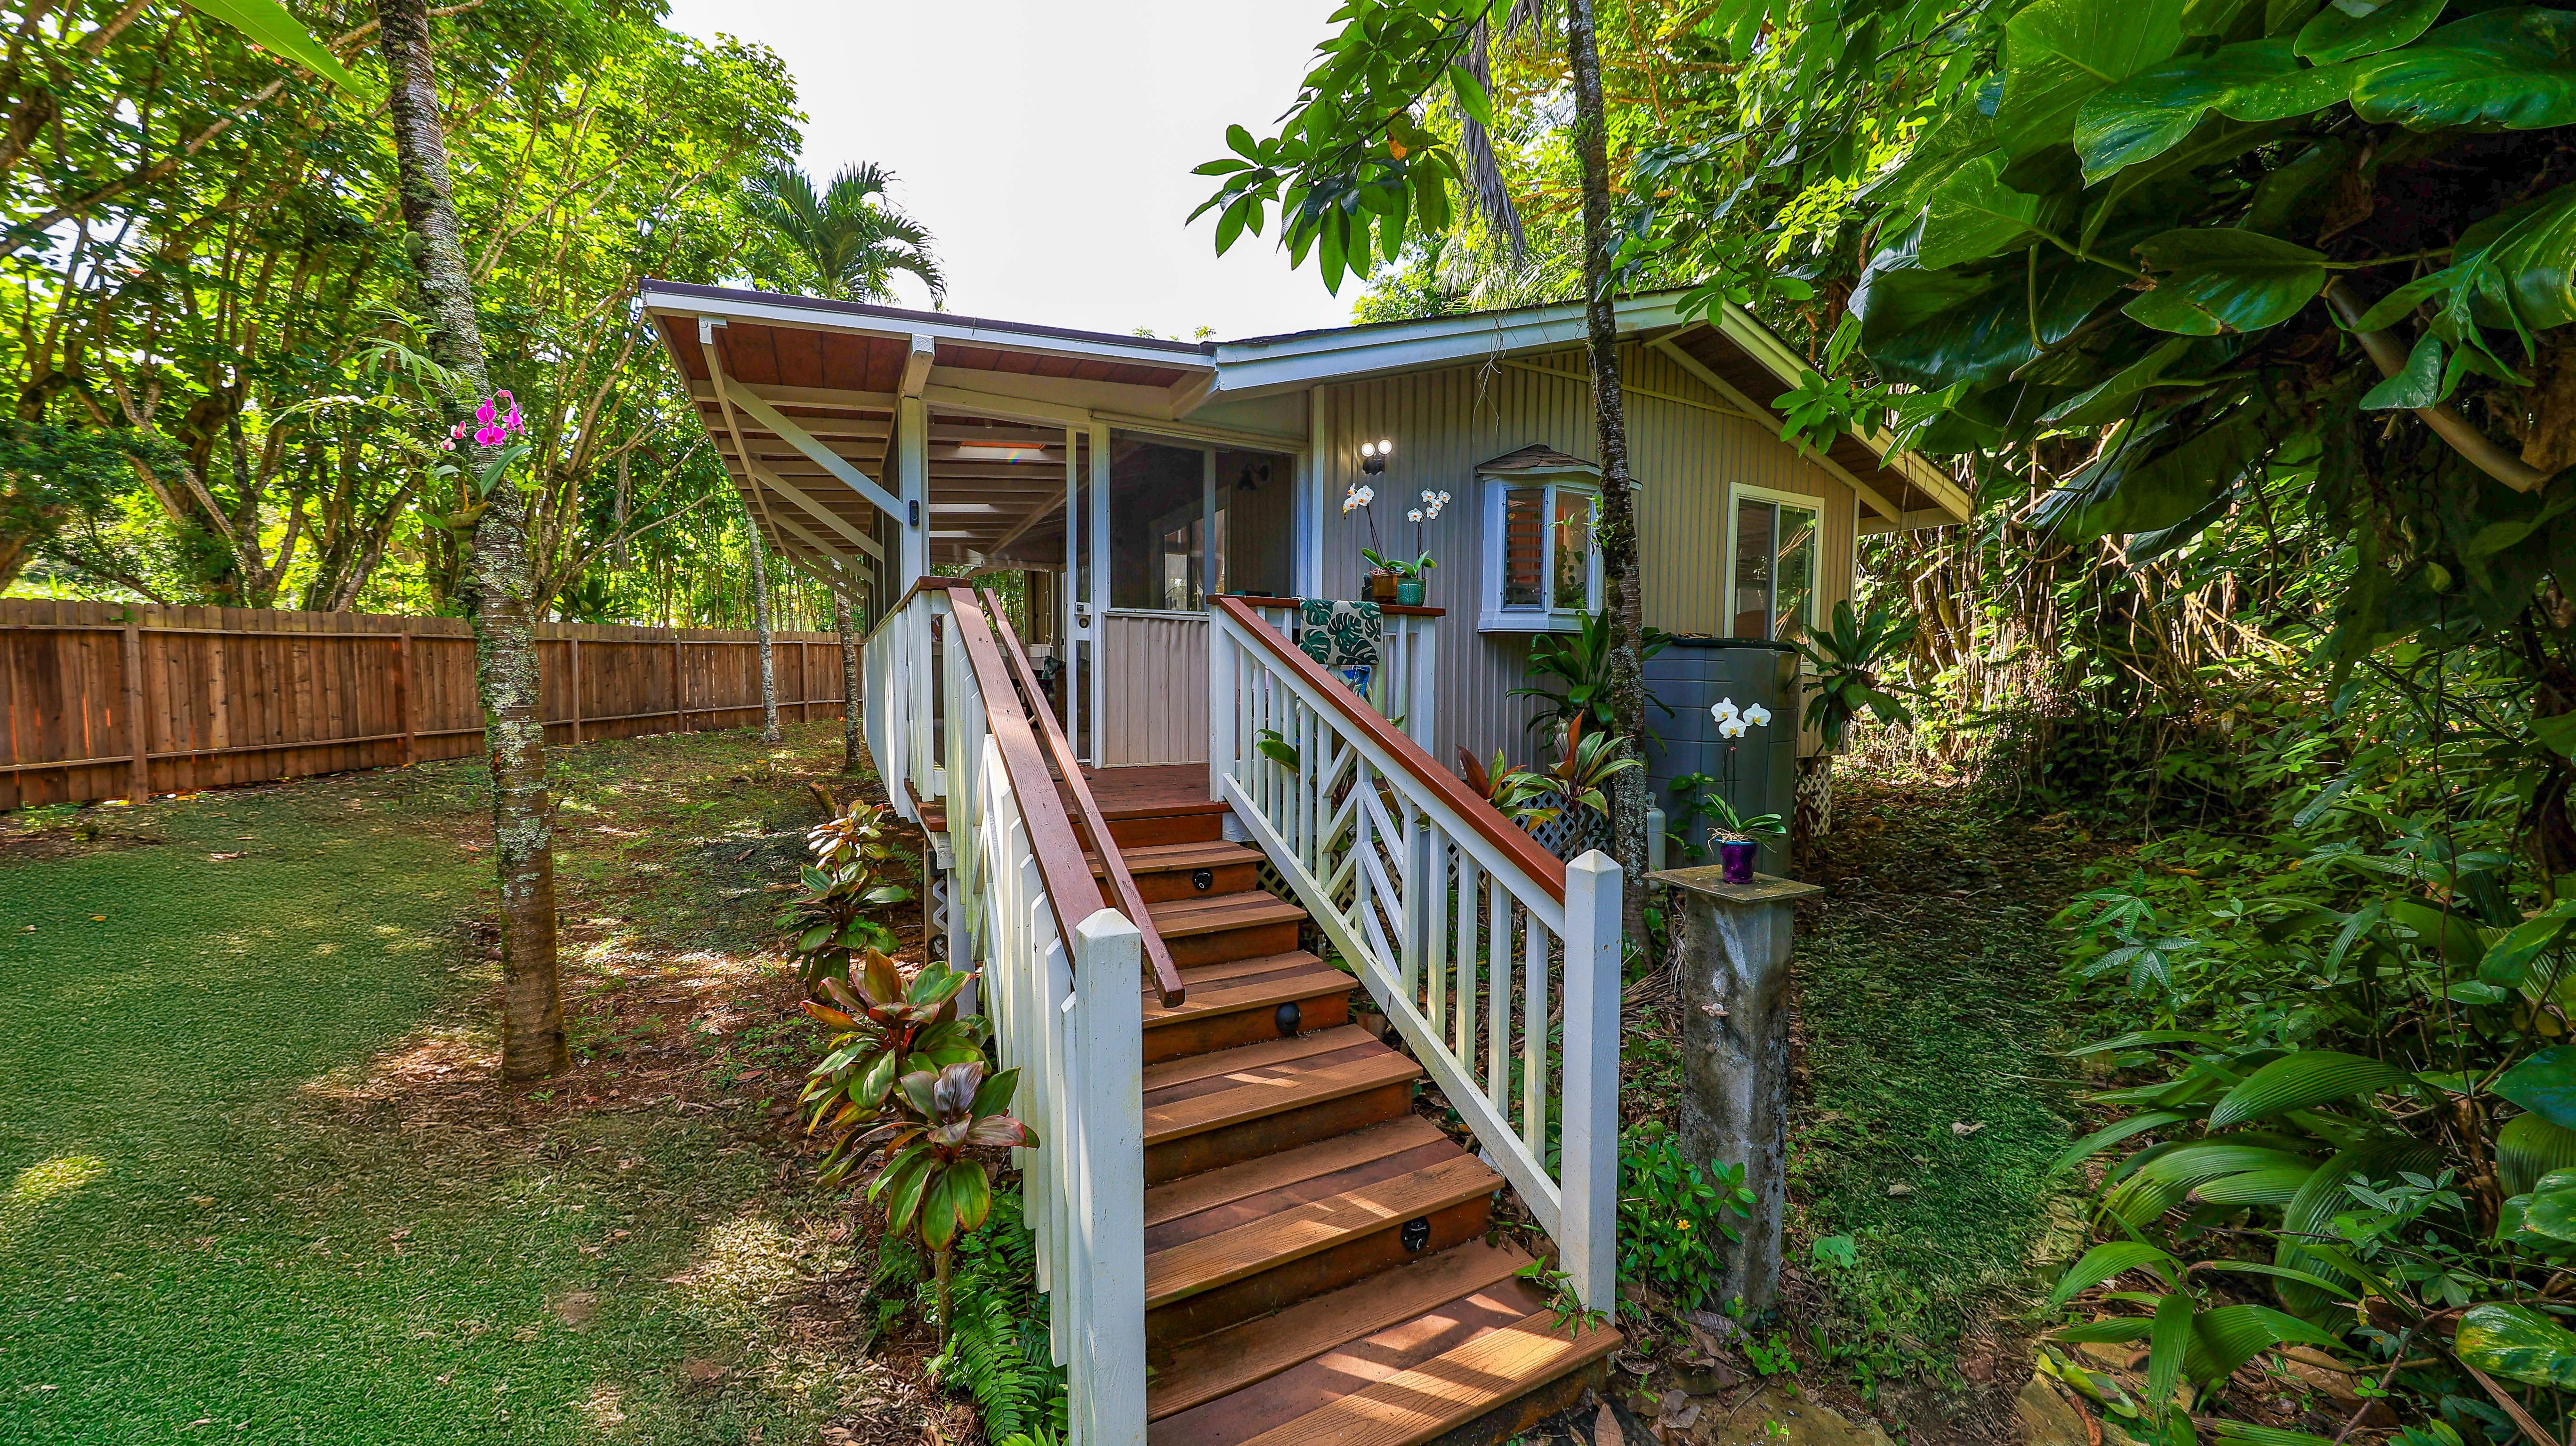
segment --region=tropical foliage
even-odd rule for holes
[[[819,190],[809,175],[793,166],[773,165],[753,177],[746,190],[746,209],[806,268],[810,293],[850,301],[891,301],[890,279],[899,271],[914,276],[929,289],[935,302],[945,300],[946,279],[933,254],[930,232],[889,203],[890,172],[872,162],[846,166]]]
[[[852,981],[851,965],[863,956],[897,948],[895,933],[875,915],[886,907],[915,897],[909,886],[887,881],[889,866],[907,857],[890,836],[890,810],[859,798],[834,818],[807,832],[811,860],[799,871],[802,890],[778,920],[802,979],[810,988],[827,979]]]

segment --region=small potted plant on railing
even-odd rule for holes
[[[1373,514],[1374,487],[1366,485],[1353,485],[1347,491],[1341,508],[1345,516],[1355,511],[1363,512],[1368,518],[1371,543],[1362,549],[1362,556],[1372,565],[1367,577],[1367,596],[1371,602],[1396,602],[1402,575],[1394,564],[1379,554]]]
[[[1744,885],[1753,881],[1756,853],[1761,839],[1781,837],[1787,832],[1784,821],[1776,812],[1749,816],[1741,815],[1730,801],[1719,794],[1705,794],[1700,809],[1713,821],[1708,835],[1718,854],[1725,882]]]

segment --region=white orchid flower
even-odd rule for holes
[[[1726,698],[1711,707],[1711,716],[1722,725],[1737,720],[1740,716],[1739,711],[1730,698]]]
[[[1408,512],[1408,520],[1418,524],[1424,520],[1424,514],[1421,509],[1417,508]]]
[[[1745,722],[1753,726],[1767,726],[1773,717],[1766,707],[1757,703],[1746,708],[1742,715]]]
[[[1740,718],[1727,718],[1719,723],[1719,731],[1722,737],[1731,738],[1739,738],[1744,736],[1747,730],[1747,724]]]

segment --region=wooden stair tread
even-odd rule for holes
[[[1145,1193],[1144,1225],[1149,1229],[1166,1221],[1211,1209],[1300,1180],[1317,1177],[1448,1138],[1422,1116],[1409,1114],[1383,1124],[1151,1187]]]
[[[1172,900],[1147,905],[1156,931],[1166,938],[1185,937],[1243,927],[1303,921],[1308,917],[1304,910],[1270,894],[1253,892]]]
[[[1370,1042],[1374,1037],[1356,1026],[1341,1026],[1230,1049],[1186,1056],[1145,1066],[1142,1087],[1147,1094],[1174,1085],[1260,1067],[1284,1064],[1316,1055],[1347,1049]]]
[[[1201,868],[1212,868],[1261,863],[1262,857],[1258,852],[1243,845],[1218,840],[1120,848],[1118,852],[1131,874]],[[1094,852],[1085,856],[1095,874],[1104,873],[1105,866]]]
[[[1541,1309],[1502,1329],[1489,1331],[1416,1366],[1367,1385],[1324,1406],[1240,1441],[1246,1446],[1418,1446],[1605,1355],[1620,1345],[1620,1334],[1607,1327],[1567,1331],[1556,1329],[1552,1313]]]
[[[1191,988],[1212,987],[1230,980],[1284,972],[1291,969],[1325,966],[1319,956],[1304,950],[1249,956],[1240,959],[1179,967],[1184,983]]]
[[[1333,1349],[1373,1335],[1511,1278],[1529,1257],[1515,1249],[1474,1242],[1417,1260],[1343,1288],[1178,1346],[1156,1364],[1149,1391],[1149,1420],[1160,1420],[1276,1376]]]
[[[1145,1145],[1149,1148],[1191,1135],[1340,1098],[1390,1084],[1420,1078],[1420,1065],[1379,1043],[1377,1053],[1317,1068],[1300,1068],[1296,1061],[1278,1067],[1273,1077],[1247,1080],[1233,1087],[1157,1104],[1149,1101],[1144,1111]]]
[[[1239,984],[1220,983],[1214,988],[1184,976],[1185,1000],[1180,1006],[1163,1007],[1158,999],[1148,994],[1144,1012],[1145,1027],[1151,1028],[1213,1013],[1265,1007],[1349,991],[1357,986],[1356,981],[1340,971],[1319,965]]]
[[[1149,1310],[1314,1254],[1360,1236],[1398,1227],[1408,1220],[1492,1193],[1504,1182],[1492,1169],[1462,1152],[1449,1160],[1324,1199],[1304,1203],[1259,1220],[1146,1256],[1146,1291]]]

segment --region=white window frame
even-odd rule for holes
[[[1487,633],[1577,632],[1585,618],[1601,609],[1603,570],[1598,532],[1601,486],[1597,472],[1586,470],[1480,477],[1482,573],[1477,631]],[[1502,601],[1504,583],[1503,552],[1504,493],[1543,488],[1542,517],[1553,519],[1557,493],[1570,492],[1590,498],[1594,508],[1588,546],[1586,599],[1583,607],[1504,608]],[[1556,529],[1551,521],[1542,527],[1548,550],[1541,560],[1542,588],[1552,586]]]
[[[1737,565],[1739,557],[1740,501],[1750,500],[1800,508],[1815,514],[1817,535],[1813,551],[1813,570],[1808,591],[1808,615],[1803,622],[1810,633],[1818,626],[1825,561],[1822,537],[1827,503],[1824,497],[1738,483],[1730,488],[1725,515],[1725,585],[1721,600],[1721,622],[1730,636],[1736,619]],[[1778,578],[1773,579],[1773,598],[1778,595]],[[1778,618],[1772,620],[1775,633]],[[1775,534],[1775,568],[1777,559]]]

